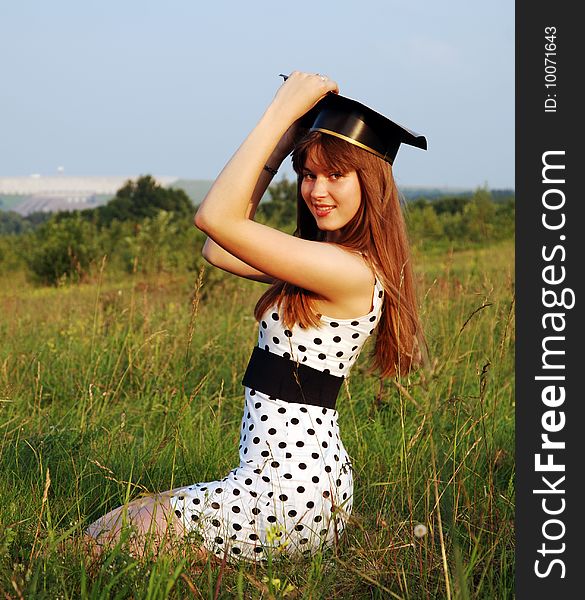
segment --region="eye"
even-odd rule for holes
[[[339,172],[333,172],[332,174],[331,172],[329,177],[334,180],[336,180],[344,176],[343,175],[343,174]]]
[[[315,179],[315,175],[313,173],[309,172],[305,172],[303,175],[303,180],[307,181],[311,181]]]

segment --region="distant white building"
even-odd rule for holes
[[[72,176],[58,175],[44,176],[36,174],[27,177],[0,177],[0,196],[23,196],[23,201],[13,208],[23,216],[37,211],[52,212],[59,210],[72,210],[95,207],[99,202],[99,197],[112,196],[130,179],[136,180],[138,177],[87,176]],[[161,186],[169,186],[179,179],[177,177],[153,177]]]
[[[35,174],[31,176],[9,177],[0,177],[0,195],[19,195],[30,196],[35,195],[48,197],[65,196],[82,198],[97,195],[113,195],[130,179],[136,179],[136,177],[88,176],[69,176],[61,175],[43,176]],[[178,180],[176,177],[153,177],[160,185],[167,186]]]

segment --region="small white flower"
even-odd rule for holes
[[[420,538],[424,537],[426,535],[428,531],[427,527],[423,524],[416,524],[413,531],[415,537]]]

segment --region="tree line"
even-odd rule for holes
[[[9,212],[0,212],[0,274],[24,269],[38,283],[53,285],[63,282],[83,281],[91,276],[106,257],[110,268],[122,273],[148,273],[170,271],[197,270],[203,262],[199,252],[205,236],[192,225],[195,208],[184,190],[162,187],[150,176],[146,175],[124,185],[108,204],[91,209],[50,214],[39,213],[25,217]],[[475,193],[465,196],[446,196],[432,199],[420,198],[405,203],[405,216],[413,245],[421,247],[463,247],[470,244],[486,244],[514,236],[514,196],[505,196],[494,199],[488,189],[480,188]],[[273,183],[268,190],[269,200],[260,204],[256,219],[289,232],[295,229],[297,182],[283,179]]]

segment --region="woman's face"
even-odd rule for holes
[[[326,241],[334,241],[340,229],[347,225],[356,214],[361,202],[361,190],[357,174],[355,170],[344,173],[336,172],[318,165],[314,160],[311,152],[309,152],[302,173],[301,194],[314,218],[319,229],[327,232]]]

